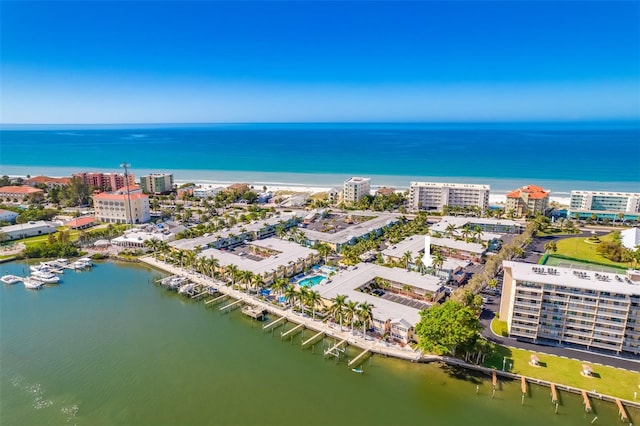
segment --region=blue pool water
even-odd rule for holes
[[[318,284],[327,277],[323,276],[325,275],[313,275],[315,276],[308,277],[298,282],[298,286],[310,288]]]

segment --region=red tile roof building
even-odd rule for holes
[[[528,185],[522,187],[507,194],[506,211],[508,214],[512,210],[516,216],[524,216],[528,215],[532,216],[538,213],[544,214],[549,205],[549,192],[538,186],[532,185]]]
[[[90,216],[82,216],[84,217],[79,217],[70,221],[64,225],[67,226],[71,229],[76,230],[85,229],[96,225],[96,221],[94,217]]]
[[[120,189],[126,185],[124,174],[116,173],[85,172],[84,172],[79,173],[75,173],[71,176],[81,178],[83,182],[93,187],[104,190],[109,190],[114,191]],[[135,178],[133,174],[129,173],[128,178],[129,185],[135,185]]]
[[[66,177],[57,178],[55,177],[41,176],[38,176],[27,179],[24,183],[27,185],[34,187],[38,184],[45,184],[48,188],[65,186],[69,184],[72,178]]]
[[[27,185],[23,185],[19,186],[8,186],[0,187],[0,198],[10,202],[15,201],[20,202],[24,200],[25,198],[33,200],[38,200],[44,198],[44,191]]]

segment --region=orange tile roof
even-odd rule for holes
[[[43,183],[41,184],[54,183],[64,185],[70,184],[71,178],[65,177],[58,178],[54,177],[42,176],[37,176],[29,179],[24,182],[28,184],[32,184]]]
[[[96,222],[95,218],[90,216],[83,216],[85,217],[80,217],[72,220],[66,223],[65,225],[71,228],[74,228],[86,225],[91,223]]]
[[[26,185],[20,186],[6,186],[0,187],[0,193],[23,194],[28,194],[43,193],[43,190],[31,187]]]
[[[549,196],[549,192],[538,186],[534,185],[528,185],[522,187],[507,194],[507,198],[520,198],[522,193],[528,193],[530,199],[543,199]]]

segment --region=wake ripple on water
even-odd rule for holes
[[[15,376],[10,381],[12,386],[33,396],[33,403],[32,405],[34,409],[38,410],[50,407],[54,405],[54,401],[45,397],[45,391],[43,385],[39,383],[29,383],[24,376]],[[61,407],[60,411],[65,417],[66,423],[71,423],[76,417],[80,407],[76,404],[63,406]]]

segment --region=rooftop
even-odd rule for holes
[[[540,265],[508,261],[503,261],[503,267],[511,268],[513,280],[521,281],[525,281],[543,284],[550,284],[561,286],[598,291],[610,291],[608,292],[628,295],[640,295],[640,282],[632,281],[626,276],[628,275],[604,272],[596,272],[588,270],[570,268],[566,267],[545,267]]]
[[[543,199],[549,196],[549,192],[538,186],[534,185],[527,185],[513,191],[507,194],[507,198],[521,198],[522,194],[526,193],[530,199]]]
[[[410,187],[443,187],[452,188],[467,189],[486,190],[490,190],[490,185],[478,184],[453,183],[431,182],[419,182],[415,181],[410,183]]]
[[[356,183],[369,181],[371,180],[370,178],[358,177],[352,177],[345,182],[349,183],[352,182]]]
[[[20,186],[6,186],[0,187],[0,193],[23,194],[28,194],[43,193],[43,190],[26,185],[22,185]]]
[[[66,223],[65,226],[67,226],[71,228],[75,228],[83,226],[92,223],[96,222],[96,219],[92,216],[82,216],[84,217],[79,217],[72,220]]]
[[[585,195],[608,196],[632,197],[640,197],[640,193],[621,192],[607,191],[602,191],[580,190],[572,190],[570,195]]]
[[[439,238],[431,237],[431,244],[437,246],[452,249],[464,251],[471,253],[481,254],[485,252],[486,250],[481,244],[477,243],[467,242],[460,240],[456,240],[448,238]]]
[[[40,220],[42,221],[36,221],[27,223],[12,225],[4,226],[0,228],[3,232],[8,233],[16,231],[24,230],[42,227],[46,227],[55,229],[55,226],[47,222]]]
[[[397,222],[401,215],[393,213],[381,213],[376,217],[367,221],[355,224],[339,231],[334,233],[329,233],[305,229],[301,230],[310,241],[321,241],[336,244],[344,244],[348,242],[352,239],[361,237],[371,232],[386,226]],[[375,213],[371,212],[365,216],[370,216]],[[360,215],[352,214],[355,217]]]
[[[220,266],[236,265],[239,270],[247,270],[255,274],[262,274],[276,271],[279,266],[287,266],[301,258],[305,259],[318,251],[310,249],[291,242],[276,238],[268,238],[266,239],[253,241],[245,245],[250,246],[254,246],[269,249],[279,253],[259,260],[254,260],[246,256],[242,256],[238,253],[213,249],[214,248],[203,250],[198,257],[212,257],[218,259]]]

